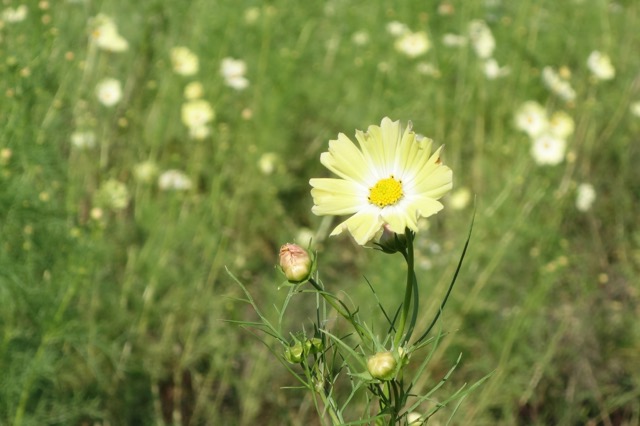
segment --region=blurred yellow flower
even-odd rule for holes
[[[2,21],[9,23],[13,23],[20,22],[26,19],[27,14],[28,10],[26,5],[21,5],[14,8],[9,7],[9,8],[3,10],[1,14]]]
[[[563,111],[555,111],[551,116],[549,122],[549,131],[555,136],[563,139],[567,139],[574,131],[575,125],[573,118],[567,113]]]
[[[204,90],[202,83],[198,82],[199,81],[194,81],[187,84],[184,90],[184,97],[188,100],[192,100],[201,98],[203,96]]]
[[[455,210],[461,210],[467,207],[470,201],[472,196],[471,192],[468,188],[464,187],[457,190],[450,195],[448,201],[448,206]]]
[[[347,230],[359,244],[364,245],[370,241],[387,225],[388,229],[399,234],[404,234],[406,229],[418,232],[418,219],[431,216],[441,210],[444,206],[437,200],[452,188],[452,170],[442,164],[439,147],[432,155],[432,139],[417,137],[409,124],[403,133],[399,122],[385,117],[380,126],[370,125],[367,132],[355,131],[359,148],[344,134],[339,134],[338,139],[329,142],[329,151],[322,154],[320,159],[321,163],[340,178],[315,178],[310,180],[311,192],[314,202],[312,212],[317,215],[353,215],[334,229],[331,235],[337,235]]]
[[[197,128],[205,125],[215,117],[215,112],[210,104],[206,100],[196,99],[187,102],[182,105],[181,116],[183,123],[190,128]]]
[[[114,179],[110,179],[102,184],[97,194],[97,204],[102,207],[106,207],[115,210],[121,210],[127,207],[129,200],[129,193],[125,184]]]
[[[134,166],[133,173],[137,181],[143,183],[150,183],[155,177],[158,172],[158,168],[156,164],[150,160],[139,163]]]
[[[199,69],[199,57],[186,47],[181,46],[172,48],[170,52],[171,61],[174,72],[181,75],[188,76],[196,74]]]

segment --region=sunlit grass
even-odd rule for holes
[[[225,265],[270,307],[286,296],[276,288],[283,278],[274,270],[279,245],[313,234],[327,286],[348,286],[349,292],[371,300],[363,273],[392,311],[400,299],[396,284],[404,281],[344,237],[325,239],[333,224],[310,214],[309,178],[326,175],[318,160],[329,139],[378,122],[384,116],[412,122],[415,130],[445,145],[444,160],[454,170],[454,189],[467,188],[472,197],[464,208],[445,198],[445,209],[416,240],[423,293],[425,323],[432,317],[453,274],[475,205],[477,211],[472,239],[459,282],[438,326],[446,335],[432,361],[427,381],[438,381],[461,353],[462,362],[450,379],[452,389],[496,372],[461,403],[453,424],[636,424],[640,417],[640,330],[639,326],[640,218],[640,119],[630,106],[639,100],[640,9],[635,1],[498,1],[402,2],[396,5],[363,1],[293,2],[156,2],[29,1],[23,21],[14,19],[19,2],[4,2],[0,33],[0,287],[0,424],[304,424],[315,417],[310,401],[283,387],[293,385],[261,343],[221,319],[251,319],[251,312],[230,301],[239,291],[224,270]],[[514,125],[517,108],[533,99],[549,112],[566,111],[576,124],[559,165],[538,166],[531,154],[531,139]],[[509,72],[490,80],[468,39],[464,46],[445,46],[444,34],[467,36],[471,20],[484,20],[495,38],[494,59]],[[203,99],[215,112],[202,139],[181,118],[187,84],[201,82]],[[415,59],[398,50],[386,24],[394,20],[428,36],[431,48]],[[111,17],[129,49],[110,53],[91,42],[91,19],[101,13]],[[542,74],[547,65],[565,77],[577,95],[568,102],[544,85]],[[198,57],[198,72],[188,75],[175,73],[170,49],[184,45]],[[248,86],[238,91],[220,71],[225,57],[245,61]],[[595,50],[609,55],[616,74],[612,80],[598,80],[586,64]],[[121,82],[122,97],[110,107],[96,97],[96,85],[107,77]],[[167,170],[178,170],[191,182],[189,189],[163,190],[158,177]],[[594,186],[597,198],[587,212],[576,208],[577,187],[583,182]],[[292,307],[291,325],[308,319],[308,305]],[[94,142],[77,145],[71,137],[81,131],[93,134]],[[142,177],[138,166],[152,165]]]

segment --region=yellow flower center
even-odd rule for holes
[[[382,208],[388,206],[396,204],[403,196],[402,183],[399,179],[398,181],[393,175],[391,177],[379,180],[370,190],[368,199],[370,203]]]

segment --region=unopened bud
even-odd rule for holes
[[[292,283],[300,283],[306,281],[309,277],[311,273],[312,262],[309,253],[301,247],[295,244],[287,243],[281,247],[279,254],[279,264],[288,281]]]
[[[305,343],[307,352],[309,353],[316,354],[321,352],[323,347],[322,341],[320,338],[314,337],[315,338],[307,339]]]
[[[297,364],[301,362],[303,358],[304,350],[302,343],[300,341],[296,341],[292,346],[288,347],[285,351],[285,357],[287,361],[293,364]]]
[[[390,351],[376,353],[367,360],[367,369],[373,378],[381,380],[390,380],[394,378],[396,372],[397,362],[392,352]]]
[[[404,251],[407,246],[407,242],[405,234],[398,234],[390,230],[386,224],[382,229],[378,242],[376,244],[383,252],[391,254],[395,253],[399,251]]]

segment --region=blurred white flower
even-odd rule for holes
[[[468,41],[467,37],[460,35],[451,33],[447,33],[442,37],[442,41],[443,45],[450,47],[461,47],[467,45]]]
[[[158,167],[154,162],[150,161],[145,161],[134,166],[133,174],[137,181],[144,183],[150,183],[154,179],[158,172]]]
[[[473,48],[477,56],[482,59],[487,59],[492,56],[496,45],[495,40],[491,31],[485,21],[479,20],[474,20],[469,23],[468,32]]]
[[[119,52],[126,51],[129,46],[128,41],[119,34],[115,21],[109,16],[102,14],[98,14],[98,15],[90,19],[89,24],[91,29],[90,38],[93,43],[99,48],[111,52]]]
[[[225,80],[225,82],[227,86],[239,91],[243,90],[249,86],[249,80],[243,76],[237,76]]]
[[[562,78],[552,67],[547,66],[543,68],[542,75],[543,83],[555,94],[565,101],[573,101],[577,94],[568,81]]]
[[[178,75],[189,76],[196,74],[199,70],[199,57],[188,48],[183,46],[171,48],[170,56],[173,69]]]
[[[280,160],[278,154],[271,152],[263,153],[258,161],[258,166],[261,172],[265,175],[269,175],[273,173],[276,169]]]
[[[249,86],[249,82],[245,76],[247,69],[247,65],[243,60],[227,57],[221,60],[220,72],[224,79],[226,85],[237,90],[242,90]]]
[[[187,127],[191,128],[204,126],[215,118],[215,112],[211,105],[205,100],[197,99],[186,102],[182,105],[181,114],[182,121]]]
[[[424,54],[431,48],[431,44],[427,35],[423,30],[419,32],[410,32],[403,35],[398,38],[395,43],[395,49],[411,58],[415,58]]]
[[[597,79],[602,80],[609,80],[615,78],[615,69],[608,55],[602,53],[598,51],[592,51],[587,60],[587,65],[590,70]]]
[[[587,183],[583,183],[577,186],[576,208],[580,211],[585,212],[590,210],[596,198],[596,193],[594,188],[592,184]]]
[[[356,32],[352,35],[351,39],[354,44],[358,46],[363,46],[369,43],[369,33],[363,30]]]
[[[73,146],[80,149],[86,149],[94,147],[96,142],[96,137],[94,132],[90,131],[76,131],[71,134],[70,140]]]
[[[565,140],[554,136],[549,133],[546,133],[534,139],[531,152],[535,162],[539,165],[556,165],[562,162],[565,156],[566,144]]]
[[[549,131],[555,136],[562,139],[566,139],[573,133],[575,128],[575,124],[573,118],[567,113],[563,111],[555,111],[551,116],[549,123]]]
[[[533,138],[541,134],[547,130],[549,125],[546,111],[544,107],[535,101],[527,101],[520,106],[516,112],[515,117],[515,124],[518,129],[523,131]]]
[[[120,81],[116,79],[112,78],[105,78],[98,83],[96,87],[96,95],[100,103],[108,107],[114,106],[121,100],[122,96],[122,87]]]
[[[21,5],[14,8],[9,7],[3,10],[1,16],[2,21],[9,23],[16,23],[25,20],[28,12],[27,5]]]
[[[159,176],[158,181],[158,185],[161,190],[168,190],[183,191],[188,190],[192,187],[192,183],[190,178],[186,174],[181,171],[175,169],[171,169],[164,172]]]
[[[483,66],[483,70],[486,77],[491,80],[506,76],[510,74],[510,69],[508,66],[500,67],[497,61],[493,58],[489,58],[484,62]]]
[[[467,187],[463,187],[458,189],[450,194],[448,198],[448,205],[451,209],[456,210],[461,210],[467,207],[471,199],[471,192]]]
[[[193,139],[200,140],[202,140],[208,137],[211,133],[211,129],[209,126],[205,125],[200,125],[196,126],[193,126],[189,127],[189,137]]]
[[[640,101],[635,101],[637,102],[633,102],[630,106],[630,110],[632,114],[638,117],[640,117]]]
[[[392,36],[397,37],[401,36],[409,32],[409,28],[404,24],[400,22],[396,21],[392,21],[388,23],[387,22],[386,28],[387,32],[392,35]]]
[[[431,63],[425,62],[421,62],[416,65],[416,69],[418,73],[429,76],[438,78],[441,74],[439,70],[436,66]]]
[[[194,81],[187,84],[184,90],[184,95],[185,99],[189,100],[193,100],[198,99],[202,97],[204,91],[203,86],[199,81]]]
[[[97,193],[97,202],[100,206],[110,208],[114,210],[121,210],[127,207],[129,200],[129,193],[125,184],[114,179],[110,179],[103,183]]]

